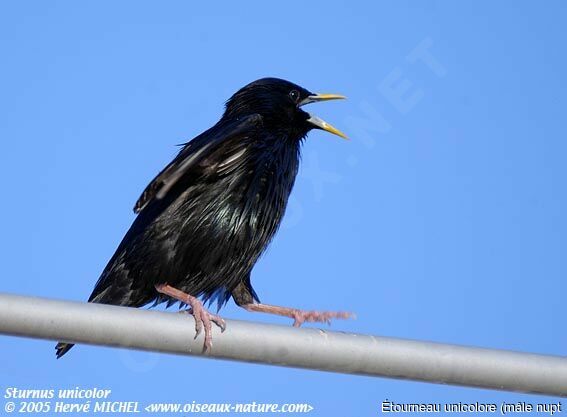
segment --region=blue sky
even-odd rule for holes
[[[303,162],[281,231],[252,274],[255,287],[264,302],[308,308],[353,310],[358,320],[334,323],[331,329],[560,355],[566,354],[567,196],[565,192],[567,142],[564,111],[567,106],[567,64],[564,53],[566,5],[559,1],[542,2],[404,1],[392,2],[239,2],[199,5],[188,2],[3,2],[0,6],[0,141],[0,175],[4,179],[0,213],[1,291],[74,300],[86,300],[99,274],[134,218],[131,208],[142,189],[176,152],[176,146],[211,126],[221,114],[224,101],[241,86],[263,76],[284,77],[314,91],[344,93],[349,101],[314,105],[310,109],[351,136],[349,143],[322,132],[311,133],[303,149]],[[184,402],[309,402],[316,416],[375,415],[383,399],[400,402],[545,401],[550,398],[426,384],[82,346],[56,362],[51,342],[0,337],[0,387],[61,388],[80,386],[111,388],[115,399]],[[286,320],[247,313],[231,304],[221,312],[227,317],[285,324]]]

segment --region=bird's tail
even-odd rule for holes
[[[69,343],[60,342],[56,345],[55,350],[56,348],[56,353],[57,359],[61,358],[64,354],[68,352],[74,345]]]

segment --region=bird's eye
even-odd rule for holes
[[[292,90],[289,94],[290,98],[296,103],[299,101],[300,95],[299,91],[295,90]]]

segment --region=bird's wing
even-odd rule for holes
[[[250,133],[262,124],[262,117],[258,114],[254,114],[249,116],[215,126],[194,139],[185,146],[179,153],[154,179],[145,189],[137,201],[134,207],[134,212],[138,213],[154,199],[162,199],[181,177],[195,167],[201,162],[222,143],[232,139],[246,135]]]

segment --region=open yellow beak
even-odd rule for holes
[[[309,118],[307,121],[315,127],[315,128],[324,130],[328,132],[336,135],[345,139],[349,138],[342,132],[333,126],[316,116],[309,114]],[[346,99],[346,97],[342,95],[334,94],[314,94],[309,96],[299,103],[299,106],[301,106],[315,102],[342,99]]]
[[[316,128],[321,129],[341,137],[342,138],[348,140],[348,137],[342,132],[333,126],[316,116],[309,114],[310,118],[306,120]]]
[[[313,94],[307,97],[299,103],[299,106],[301,106],[315,102],[333,100],[342,99],[346,99],[346,97],[342,95],[336,94],[321,94],[317,93],[319,94]]]

